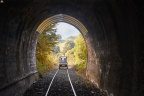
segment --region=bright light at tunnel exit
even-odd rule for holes
[[[62,38],[63,39],[64,39],[70,36],[77,36],[81,33],[80,32],[78,29],[71,25],[67,23],[62,22],[58,22],[56,26],[57,32],[56,34],[60,34]]]

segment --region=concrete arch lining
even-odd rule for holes
[[[36,31],[40,33],[43,32],[44,29],[51,24],[58,22],[65,22],[75,26],[77,29],[78,27],[78,31],[79,29],[83,36],[85,36],[86,35],[88,31],[82,23],[75,18],[68,15],[62,14],[57,14],[59,15],[55,15],[53,16],[48,18],[41,23],[36,30]]]

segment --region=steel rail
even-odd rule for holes
[[[67,72],[70,83],[74,94],[74,96],[77,96],[74,88],[69,75],[68,69],[67,68]]]
[[[49,86],[45,95],[46,96],[48,95],[49,91],[54,79],[59,70],[60,69],[58,69],[52,79]]]
[[[59,70],[59,68],[54,75],[50,83],[46,93],[45,96],[48,96],[49,91],[54,80]],[[68,68],[67,71],[67,75],[72,89],[74,94],[74,96],[77,96],[74,88],[69,75]]]

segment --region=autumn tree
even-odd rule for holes
[[[51,54],[54,52],[54,46],[57,44],[60,37],[61,36],[56,34],[56,29],[53,28],[57,25],[56,24],[52,24],[45,28],[45,30],[40,34],[39,39],[37,43],[36,55],[37,67],[37,68],[40,73],[44,73],[45,72],[49,69],[53,67],[53,58]]]
[[[80,35],[75,39],[74,43],[75,45],[73,49],[72,47],[72,49],[67,51],[66,56],[69,56],[67,57],[71,59],[68,60],[69,63],[73,63],[74,64],[76,69],[78,73],[85,75],[86,71],[87,57],[87,50],[86,46],[85,41],[82,35]]]
[[[64,54],[69,50],[70,50],[75,47],[73,46],[75,45],[73,41],[67,41],[64,46],[62,52]]]

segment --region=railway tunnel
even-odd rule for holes
[[[73,0],[36,0],[20,0],[22,1],[14,0],[1,0],[4,1],[0,3],[0,86],[0,96],[22,96],[23,92],[37,79],[36,59],[35,55],[36,51],[36,47],[37,41],[41,31],[45,27],[54,22],[61,21],[66,22],[71,24],[80,30],[86,42],[88,54],[87,71],[87,77],[93,82],[100,88],[106,91],[111,96],[143,96],[144,88],[144,69],[143,71],[144,63],[144,55],[143,46],[144,41],[143,37],[144,25],[144,14],[143,9],[144,11],[143,3],[139,1],[133,0]]]

